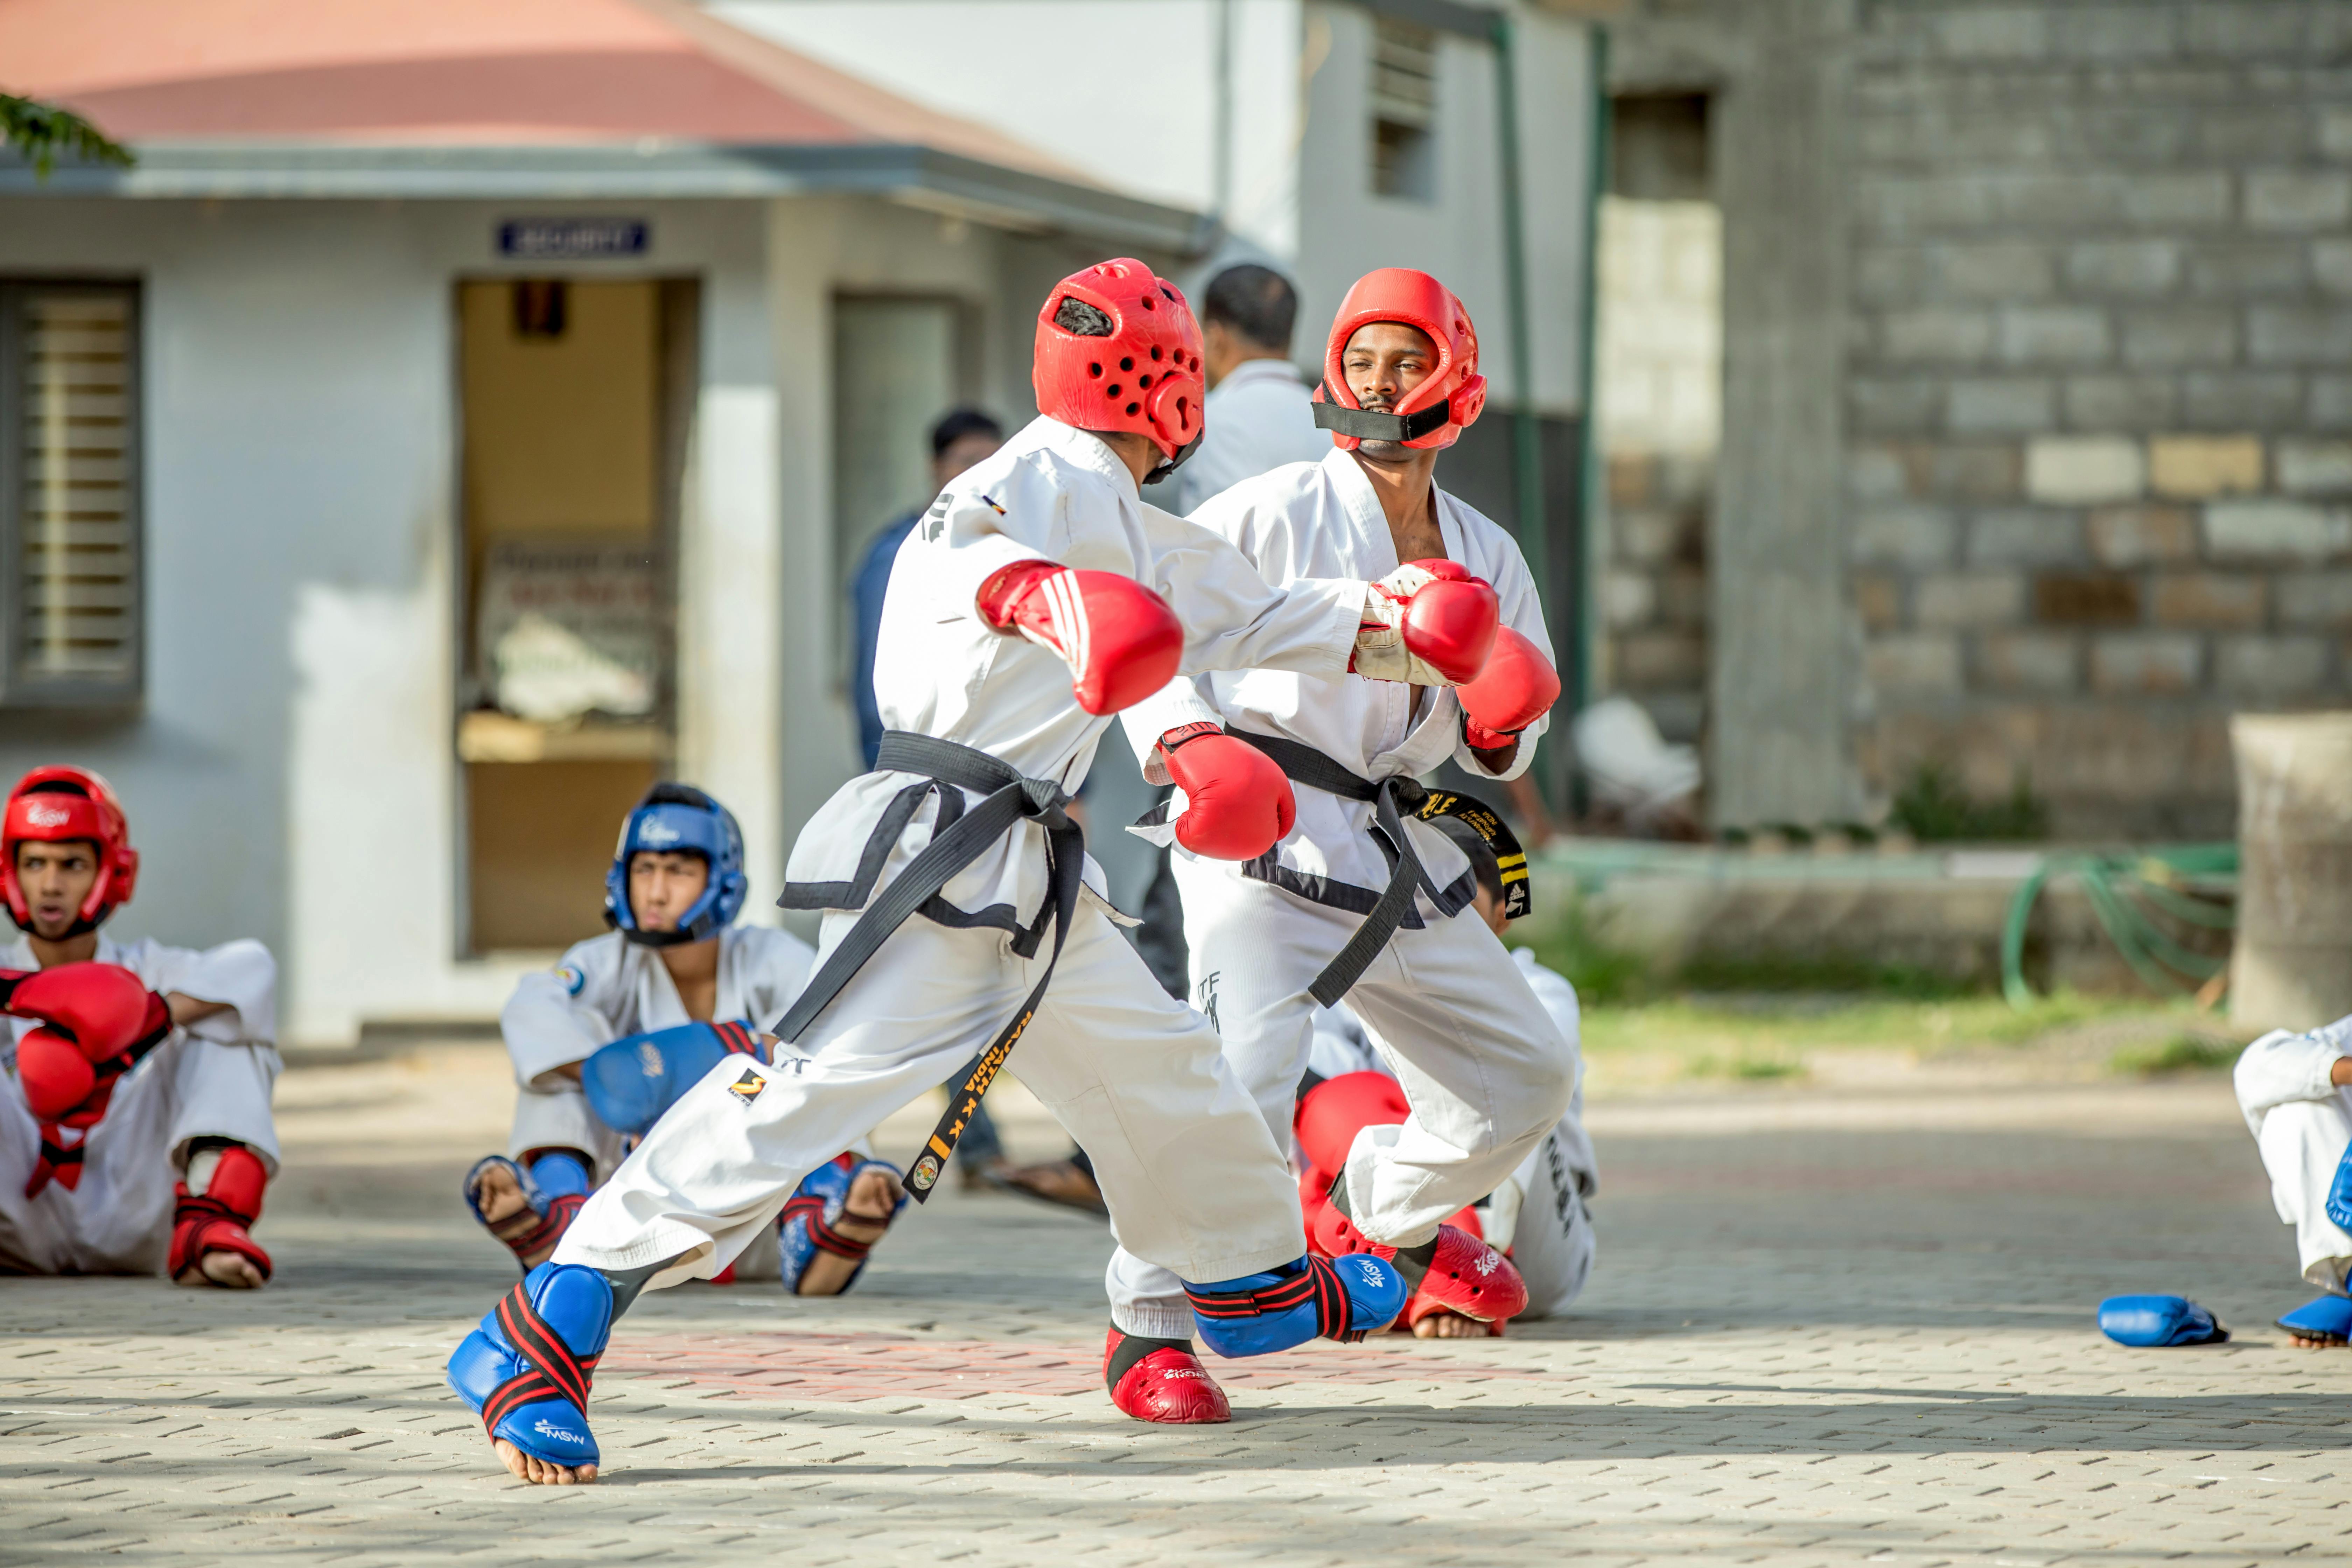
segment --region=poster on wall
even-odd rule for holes
[[[558,541],[509,542],[492,546],[484,563],[477,626],[482,686],[495,708],[517,717],[542,723],[562,723],[594,714],[619,720],[644,719],[655,713],[661,688],[661,638],[657,613],[659,584],[655,553],[641,546]]]

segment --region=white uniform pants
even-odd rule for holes
[[[2325,1212],[2328,1194],[2352,1137],[2352,1089],[2335,1088],[2328,1079],[2335,1061],[2344,1053],[2333,1040],[2281,1031],[2254,1041],[2242,1055],[2234,1073],[2234,1085],[2272,1184],[2274,1207],[2282,1222],[2295,1228],[2300,1275],[2311,1284],[2336,1294],[2346,1293],[2347,1265],[2352,1265],[2352,1237]]]
[[[623,1136],[597,1119],[580,1084],[552,1077],[552,1088],[525,1087],[519,1089],[507,1154],[519,1162],[523,1154],[533,1150],[572,1149],[588,1155],[592,1163],[589,1178],[593,1182],[612,1173],[623,1158]]]
[[[1563,1313],[1580,1292],[1590,1276],[1595,1255],[1595,1237],[1579,1175],[1567,1154],[1559,1129],[1544,1137],[1515,1178],[1524,1193],[1510,1240],[1512,1260],[1528,1286],[1529,1300],[1523,1317],[1541,1318]]]
[[[0,1268],[32,1273],[157,1273],[167,1261],[175,1194],[194,1139],[226,1137],[253,1147],[273,1176],[279,1162],[269,1104],[281,1058],[272,1047],[251,1044],[226,1045],[183,1035],[158,1047],[115,1087],[106,1116],[87,1135],[82,1174],[73,1190],[54,1180],[29,1200],[23,1190],[39,1158],[39,1126],[14,1085],[0,1092]]]
[[[1014,957],[1002,931],[941,927],[919,915],[898,929],[800,1039],[803,1055],[768,1069],[737,1057],[719,1064],[677,1103],[583,1208],[554,1254],[558,1261],[619,1270],[675,1259],[650,1285],[714,1276],[768,1226],[803,1175],[958,1070],[1011,1020],[1045,961]],[[1011,1058],[1013,1069],[1091,1157],[1118,1238],[1136,1254],[1187,1280],[1215,1280],[1269,1269],[1303,1255],[1302,1217],[1286,1162],[1255,1107],[1225,1067],[1217,1037],[1203,1020],[1165,993],[1094,901],[1082,900],[1052,985]],[[856,917],[828,912],[819,956],[837,945]]]
[[[1419,1246],[1452,1214],[1485,1197],[1505,1180],[1568,1110],[1576,1081],[1576,1053],[1494,932],[1467,912],[1396,932],[1346,997],[1403,1089],[1412,1113],[1402,1125],[1365,1127],[1353,1145],[1345,1176],[1349,1213],[1364,1234],[1391,1246]],[[1223,1037],[1227,1060],[1254,1098],[1270,1132],[1288,1147],[1297,1091],[1311,1050],[1315,1007],[1307,988],[1362,920],[1244,877],[1226,864],[1177,856],[1173,865],[1183,905],[1194,1000]],[[1178,1281],[1128,1248],[1114,1258],[1106,1275],[1114,1321],[1131,1331],[1166,1339],[1190,1336],[1192,1318]]]

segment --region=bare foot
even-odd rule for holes
[[[834,1229],[848,1239],[870,1243],[877,1241],[885,1235],[904,1189],[897,1174],[877,1167],[866,1169],[856,1177]],[[835,1296],[846,1289],[860,1262],[820,1251],[810,1260],[798,1283],[796,1294],[812,1297]]]
[[[2342,1336],[2309,1331],[2289,1331],[2290,1343],[2294,1348],[2314,1350],[2347,1347],[2347,1340]]]
[[[267,1279],[250,1259],[236,1252],[216,1249],[202,1253],[194,1264],[183,1270],[174,1282],[182,1286],[194,1288],[220,1287],[240,1289],[253,1289],[264,1287]]]
[[[1449,1311],[1439,1311],[1423,1318],[1412,1327],[1412,1334],[1418,1339],[1463,1339],[1486,1336],[1489,1331],[1488,1324]]]
[[[593,1484],[598,1477],[598,1468],[593,1464],[569,1468],[546,1462],[524,1454],[509,1441],[493,1438],[493,1448],[509,1471],[519,1479],[533,1484],[547,1485],[572,1485]]]
[[[538,1215],[530,1208],[520,1184],[509,1167],[495,1164],[486,1167],[473,1188],[473,1196],[491,1234],[504,1242],[510,1237],[526,1235],[540,1223]],[[551,1241],[521,1258],[526,1271],[551,1258],[557,1243]]]

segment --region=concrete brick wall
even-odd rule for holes
[[[2229,835],[2234,823],[2225,721],[2231,710],[2342,704],[2352,682],[2352,3],[1987,5],[1881,0],[1852,13],[1849,139],[1851,312],[1845,384],[1846,541],[1862,669],[1853,742],[1864,788],[1884,800],[1922,760],[1948,759],[1983,793],[2004,792],[2021,765],[2064,836]]]

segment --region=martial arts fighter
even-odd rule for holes
[[[918,1195],[938,1180],[965,1110],[1016,1044],[1022,1079],[1091,1156],[1118,1236],[1135,1256],[1168,1271],[1223,1354],[1255,1353],[1384,1327],[1404,1302],[1402,1279],[1380,1258],[1308,1258],[1295,1184],[1265,1120],[1230,1075],[1209,1024],[1160,988],[1123,937],[1066,806],[1112,715],[1191,669],[1267,667],[1437,685],[1478,675],[1494,638],[1494,591],[1449,563],[1273,589],[1228,542],[1140,501],[1138,484],[1177,462],[1202,432],[1201,333],[1182,296],[1139,261],[1119,258],[1076,273],[1050,292],[1037,318],[1033,380],[1042,416],[944,490],[893,563],[875,681],[886,734],[878,770],[845,784],[800,835],[783,902],[823,911],[818,972],[773,1032],[806,1054],[716,1067],[673,1107],[581,1211],[553,1256],[503,1300],[451,1358],[451,1384],[479,1412],[504,1463],[533,1482],[592,1480],[598,1455],[585,1418],[590,1376],[614,1318],[643,1289],[717,1273],[742,1250],[806,1173],[957,1068],[961,1088],[908,1180]],[[1248,746],[1214,737],[1190,742],[1171,767],[1192,800],[1177,836],[1196,852],[1255,856],[1287,828],[1291,795],[1279,772]],[[1107,1382],[1129,1372],[1122,1323],[1108,1336]]]
[[[126,945],[99,930],[134,892],[139,863],[118,797],[100,775],[74,766],[44,766],[26,773],[0,809],[0,896],[23,935],[0,958],[0,1009],[7,1012],[15,1087],[0,1098],[0,1269],[40,1273],[165,1273],[179,1285],[257,1289],[270,1278],[271,1258],[249,1234],[278,1162],[270,1097],[281,1064],[275,1045],[274,961],[261,943],[241,939],[202,952],[164,946],[150,937]]]
[[[2237,1097],[2272,1184],[2274,1207],[2283,1224],[2294,1226],[2300,1275],[2324,1293],[2278,1320],[2299,1348],[2326,1348],[2352,1343],[2352,1298],[2347,1298],[2347,1268],[2352,1268],[2352,1016],[2307,1033],[2275,1030],[2253,1041],[2240,1057],[2233,1075]]]
[[[736,924],[748,893],[741,834],[730,812],[700,790],[678,783],[657,783],[625,819],[604,886],[606,933],[574,945],[552,971],[524,976],[500,1016],[519,1089],[508,1156],[488,1156],[468,1173],[464,1192],[477,1216],[528,1270],[545,1260],[593,1187],[622,1161],[625,1139],[644,1133],[676,1098],[722,1058],[767,1049],[758,1032],[798,996],[814,958],[806,942],[784,931]],[[739,1263],[736,1279],[777,1277],[796,1294],[832,1295],[845,1289],[904,1200],[897,1170],[849,1152],[812,1171],[772,1238],[764,1233]]]
[[[1287,1136],[1312,1041],[1315,1007],[1345,997],[1384,1042],[1412,1113],[1400,1126],[1367,1127],[1337,1176],[1331,1200],[1376,1255],[1394,1259],[1412,1287],[1461,1315],[1487,1321],[1520,1310],[1519,1280],[1496,1251],[1444,1221],[1496,1189],[1561,1120],[1575,1089],[1576,1049],[1486,924],[1460,917],[1475,899],[1475,880],[1462,850],[1423,818],[1452,813],[1496,829],[1494,813],[1414,782],[1450,757],[1475,775],[1504,781],[1525,772],[1559,689],[1536,588],[1511,535],[1433,484],[1435,459],[1477,416],[1486,396],[1474,328],[1460,300],[1427,274],[1392,268],[1361,278],[1344,300],[1328,338],[1316,413],[1336,447],[1319,464],[1291,464],[1231,488],[1195,510],[1191,520],[1232,542],[1275,586],[1341,574],[1378,578],[1402,561],[1445,560],[1496,586],[1503,622],[1486,671],[1461,689],[1340,680],[1294,669],[1248,669],[1180,680],[1123,717],[1137,754],[1180,764],[1192,746],[1240,741],[1272,759],[1297,787],[1296,825],[1266,854],[1211,859],[1174,837],[1195,1002],[1223,1037],[1228,1060],[1277,1136]],[[1179,1279],[1130,1248],[1116,1257],[1107,1278],[1115,1322],[1173,1340],[1194,1316]],[[1197,1364],[1182,1378],[1130,1389],[1119,1407],[1147,1421],[1197,1422],[1229,1418],[1223,1393]],[[1524,897],[1524,858],[1514,853],[1504,875]]]
[[[1458,1212],[1449,1222],[1505,1252],[1527,1285],[1526,1318],[1541,1318],[1564,1312],[1588,1279],[1596,1249],[1588,1205],[1598,1186],[1597,1159],[1581,1122],[1581,1063],[1579,1052],[1570,1110],[1506,1181],[1482,1204]],[[1310,1237],[1319,1250],[1352,1250],[1362,1244],[1347,1220],[1329,1205],[1328,1195],[1360,1131],[1367,1127],[1402,1125],[1411,1111],[1380,1047],[1345,1003],[1316,1014],[1315,1037],[1294,1123],[1301,1161],[1301,1194]],[[1475,912],[1499,937],[1508,923],[1510,905],[1494,847],[1453,818],[1439,822],[1468,857],[1478,883]],[[1474,1337],[1500,1331],[1500,1320],[1484,1323],[1449,1309],[1425,1291],[1416,1291],[1395,1325],[1423,1339]],[[1573,1047],[1579,1036],[1579,1004],[1570,983],[1520,947],[1510,953],[1545,1009]]]

